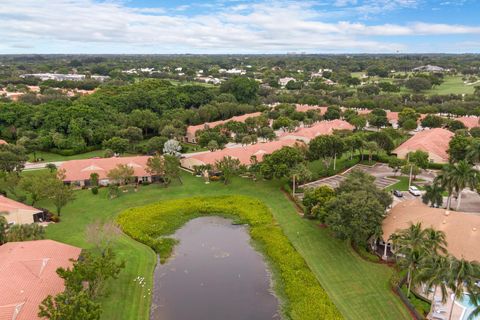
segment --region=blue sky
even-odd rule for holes
[[[474,0],[322,0],[318,1],[268,0],[245,1],[241,0],[166,0],[162,1],[146,0],[47,0],[1,0],[0,12],[0,53],[283,53],[292,51],[314,53],[409,53],[442,52],[451,53],[480,52],[480,1]]]

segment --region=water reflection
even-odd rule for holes
[[[246,227],[232,225],[230,220],[217,217],[202,217],[190,221],[182,228],[176,232],[175,237],[179,239],[181,243],[175,247],[175,255],[166,264],[157,266],[154,277],[154,292],[152,302],[151,319],[160,320],[245,320],[280,319],[277,313],[278,303],[276,298],[271,292],[270,277],[262,256],[252,248]]]

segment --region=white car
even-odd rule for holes
[[[421,196],[421,193],[419,189],[415,186],[410,186],[408,190],[412,195],[417,196]]]

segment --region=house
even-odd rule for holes
[[[64,291],[65,287],[63,279],[59,277],[56,271],[59,267],[68,268],[73,264],[71,259],[78,260],[82,249],[76,247],[50,240],[35,240],[37,241],[13,242],[8,242],[0,247],[0,281],[1,285],[0,296],[0,319],[11,320],[25,320],[42,319],[38,316],[39,306],[44,299],[49,295],[53,296]]]
[[[211,152],[206,152],[189,156],[180,160],[182,167],[193,170],[194,166],[207,165],[214,165],[215,162],[229,156],[233,158],[239,159],[240,163],[248,166],[251,162],[251,157],[255,156],[258,161],[262,161],[264,154],[269,154],[286,146],[292,146],[299,142],[289,139],[291,140],[280,140],[262,143],[258,143],[246,146],[227,148]]]
[[[5,217],[8,224],[29,224],[45,220],[44,213],[42,210],[33,207],[17,201],[13,200],[2,195],[0,195],[0,215]]]
[[[99,185],[107,185],[111,183],[107,176],[110,170],[114,169],[119,165],[127,165],[134,169],[134,174],[135,182],[152,182],[152,175],[146,171],[149,156],[134,156],[132,157],[96,158],[77,160],[72,160],[64,162],[60,165],[59,170],[65,170],[65,178],[62,180],[66,183],[81,187],[90,185],[90,177],[92,173],[97,173],[99,177]]]
[[[385,257],[390,253],[396,251],[390,240],[391,235],[400,230],[408,228],[412,224],[421,223],[423,228],[430,228],[445,232],[447,244],[447,249],[449,253],[458,258],[464,258],[471,261],[480,261],[480,229],[480,215],[471,214],[430,207],[422,203],[419,199],[415,200],[403,201],[396,205],[392,209],[384,220],[382,226],[383,232],[382,237],[378,243],[381,247],[379,252],[383,249],[382,255]]]
[[[280,139],[283,140],[289,139],[300,140],[306,143],[318,136],[323,135],[328,135],[332,134],[336,130],[354,130],[354,126],[347,122],[343,120],[336,119],[329,121],[321,121],[317,123],[310,127],[304,127],[300,128],[293,132],[286,132],[280,135]]]
[[[417,133],[394,150],[392,153],[397,155],[398,158],[405,159],[407,158],[408,153],[420,150],[428,153],[429,156],[429,160],[435,163],[448,163],[449,156],[447,151],[449,147],[449,142],[454,135],[451,131],[441,128],[433,128],[435,129],[425,130]]]
[[[319,111],[321,115],[325,114],[328,109],[328,107],[326,106],[308,105],[302,104],[296,104],[296,106],[295,107],[297,112],[306,112],[311,110],[318,111]]]
[[[291,77],[287,77],[283,78],[280,78],[278,81],[278,82],[281,87],[285,87],[290,81],[296,82],[296,79]]]
[[[412,70],[414,72],[442,72],[447,71],[449,70],[442,67],[431,65],[426,65],[424,66],[417,67]]]
[[[476,116],[466,116],[458,118],[454,119],[457,120],[463,123],[464,124],[466,128],[470,129],[474,127],[480,127],[480,117]]]
[[[213,128],[231,121],[241,122],[245,122],[246,119],[254,117],[257,117],[261,115],[261,112],[253,112],[255,113],[251,113],[233,117],[225,120],[223,120],[196,125],[187,127],[185,139],[186,142],[195,143],[196,143],[196,135],[197,131],[206,129],[207,128]]]

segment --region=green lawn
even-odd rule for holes
[[[404,191],[408,191],[409,185],[409,177],[407,176],[398,176],[395,178],[399,180],[400,181],[390,186],[385,189],[387,191],[395,190]],[[414,180],[413,182],[412,180],[412,185],[414,185],[418,187],[419,189],[423,189],[423,187],[416,185],[415,182],[420,180]]]
[[[84,231],[86,226],[96,219],[111,219],[125,209],[167,199],[200,195],[205,196],[232,194],[241,194],[258,198],[268,206],[287,237],[304,258],[320,282],[346,319],[410,319],[408,312],[401,302],[390,289],[388,281],[394,270],[383,265],[370,263],[360,258],[346,242],[331,238],[329,230],[318,227],[316,223],[302,218],[296,213],[293,205],[279,190],[280,182],[260,182],[254,183],[247,179],[237,178],[228,186],[218,183],[204,184],[202,180],[184,173],[184,185],[177,185],[166,188],[156,185],[143,187],[136,193],[125,194],[114,200],[106,199],[106,189],[101,189],[99,195],[94,196],[87,190],[77,191],[77,199],[63,210],[61,223],[49,226],[47,230],[47,237],[59,241],[86,248],[88,244],[85,239]],[[152,250],[123,235],[115,244],[115,248],[119,255],[126,259],[126,268],[121,274],[119,279],[112,282],[109,288],[110,294],[103,303],[103,319],[148,319],[150,297],[145,293],[152,285],[152,275],[156,258]],[[141,288],[132,280],[138,276],[145,276],[146,286]],[[46,202],[39,205],[51,207]]]
[[[64,156],[62,155],[49,152],[40,151],[36,152],[36,157],[39,158],[43,158],[45,162],[62,161],[72,160],[79,159],[86,159],[94,157],[103,157],[106,151],[102,150],[96,150],[94,151],[78,154],[71,156]],[[33,154],[29,154],[29,161],[33,161]]]

